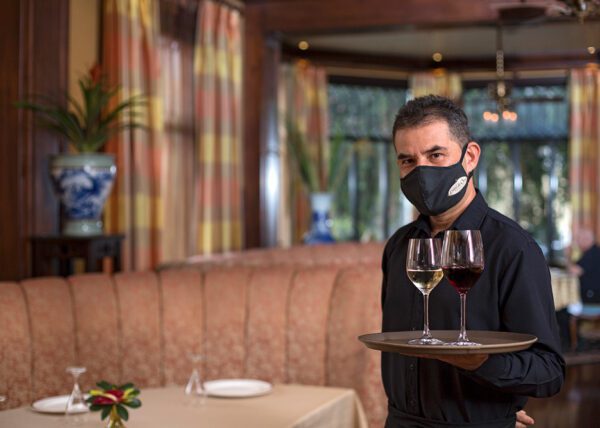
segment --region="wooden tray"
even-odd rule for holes
[[[392,352],[407,355],[454,355],[477,354],[490,354],[520,351],[528,348],[537,341],[537,337],[529,334],[507,332],[487,331],[467,330],[467,334],[470,340],[482,344],[478,346],[455,346],[447,344],[439,345],[414,345],[408,344],[409,340],[416,339],[422,336],[422,331],[408,331],[376,333],[361,335],[358,339],[371,349],[387,352]],[[459,332],[455,330],[431,330],[432,336],[445,342],[452,342],[457,339]]]

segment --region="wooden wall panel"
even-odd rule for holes
[[[0,10],[0,103],[0,169],[2,176],[0,183],[0,280],[20,279],[29,276],[31,263],[28,239],[32,234],[43,234],[59,232],[59,204],[52,192],[48,176],[48,154],[59,153],[62,143],[56,137],[37,127],[30,113],[16,109],[12,103],[31,94],[64,94],[67,86],[68,26],[69,0],[11,0],[2,2]]]

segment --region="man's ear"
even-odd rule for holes
[[[478,164],[481,152],[480,146],[476,142],[472,141],[467,143],[467,147],[465,155],[463,161],[463,166],[466,172],[470,173],[474,171]]]

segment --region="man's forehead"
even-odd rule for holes
[[[399,152],[403,149],[417,149],[420,151],[427,151],[436,146],[439,148],[452,149],[454,145],[460,149],[461,145],[454,137],[446,123],[442,121],[435,122],[409,128],[399,129],[394,136],[394,143]]]

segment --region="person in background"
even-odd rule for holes
[[[484,243],[485,268],[477,283],[469,293],[467,329],[528,333],[537,336],[538,341],[527,350],[493,355],[469,354],[462,356],[410,357],[395,353],[382,352],[382,378],[388,401],[386,428],[415,427],[444,427],[503,428],[524,427],[535,422],[523,410],[528,396],[547,397],[558,393],[564,381],[565,362],[561,355],[548,266],[539,246],[518,224],[490,208],[474,185],[472,177],[480,156],[481,147],[470,139],[467,117],[459,107],[448,99],[432,95],[413,99],[399,110],[394,123],[393,138],[403,193],[421,214],[417,220],[399,229],[387,242],[382,259],[383,280],[382,289],[383,332],[421,330],[423,317],[421,294],[410,283],[406,273],[407,246],[410,238],[442,237],[446,229],[479,229]],[[430,327],[434,330],[459,330],[459,297],[444,278],[430,296]]]
[[[578,247],[581,252],[581,256],[575,264],[570,264],[568,268],[571,273],[579,276],[581,300],[583,304],[600,304],[600,248],[595,241],[594,233],[588,229],[582,229],[576,235],[576,242]]]

